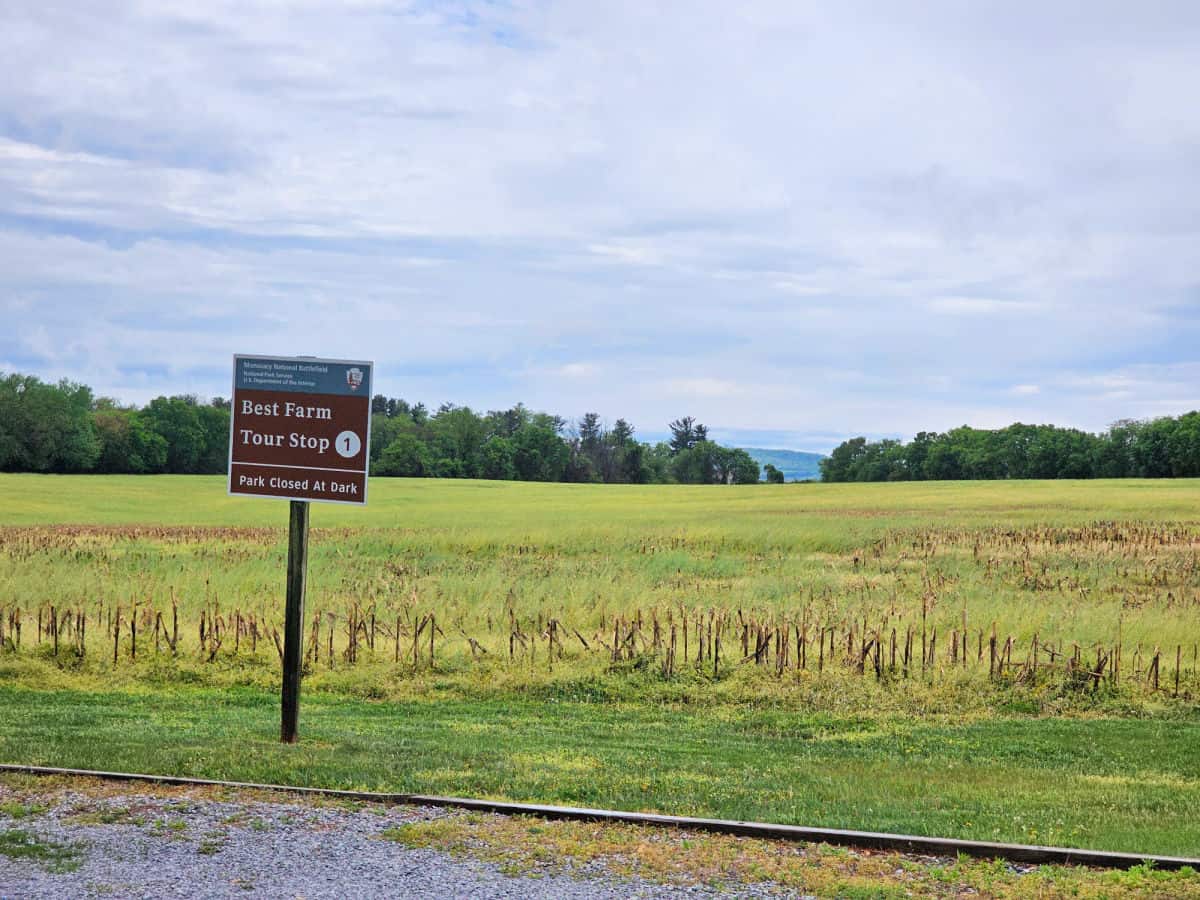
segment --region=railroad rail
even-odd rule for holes
[[[841,846],[941,856],[965,855],[1031,864],[1077,865],[1124,870],[1145,863],[1166,871],[1190,867],[1200,871],[1200,858],[1125,853],[1097,850],[952,839],[947,838],[657,814],[467,798],[227,781],[177,776],[10,764],[0,764],[0,772],[45,776],[87,777],[112,781],[139,782],[163,785],[257,790],[389,804],[417,805],[463,809],[507,815],[525,815],[551,819],[622,823],[709,832],[766,839],[832,844]]]

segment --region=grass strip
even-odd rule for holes
[[[146,692],[43,691],[0,686],[0,760],[17,763],[176,774],[220,779],[479,797],[809,825],[1186,856],[1200,851],[1200,762],[1195,755],[1200,723],[1191,720],[998,718],[974,721],[891,719],[721,707],[707,709],[611,704],[529,702],[517,696],[503,700],[379,703],[313,694],[303,702],[301,744],[292,748],[277,744],[278,698],[262,691],[190,689]]]

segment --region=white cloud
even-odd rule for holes
[[[556,372],[559,376],[569,378],[588,378],[597,374],[600,368],[590,363],[569,363],[558,368]]]
[[[1086,21],[1029,3],[990,8],[933,2],[887,17],[876,6],[694,3],[687,16],[651,4],[451,5],[214,3],[103,7],[12,2],[0,14],[0,211],[0,355],[22,370],[73,377],[134,400],[164,388],[137,375],[139,367],[167,366],[170,389],[224,394],[228,353],[257,350],[374,357],[390,393],[490,407],[520,401],[572,415],[590,408],[652,429],[683,413],[716,426],[804,433],[903,432],[1016,417],[1097,427],[1124,415],[1151,415],[1196,405],[1188,379],[1200,341],[1200,187],[1195,178],[1200,11],[1192,4],[1091,7]]]
[[[744,392],[738,384],[731,381],[713,378],[683,378],[668,380],[665,385],[666,393],[680,395],[690,398],[704,399],[733,397]]]
[[[587,248],[589,252],[599,257],[611,260],[615,262],[639,265],[654,265],[661,264],[664,258],[660,253],[649,247],[611,244],[593,244]]]
[[[979,297],[944,297],[929,301],[925,306],[932,311],[953,315],[982,316],[1007,315],[1019,315],[1037,311],[1039,307],[1034,303],[1015,301],[1008,301]]]

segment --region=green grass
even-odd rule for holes
[[[844,526],[829,528],[829,516],[843,522],[859,520],[851,531],[866,536],[894,526],[925,526],[935,517],[956,522],[1072,525],[1096,519],[1151,518],[1164,521],[1196,521],[1200,479],[1148,480],[942,482],[712,486],[579,485],[457,480],[374,478],[371,483],[370,503],[362,508],[313,503],[313,527],[349,527],[449,531],[464,537],[517,533],[534,535],[565,527],[569,536],[592,530],[614,534],[633,527],[686,529],[698,533],[774,535],[793,540],[797,531],[827,535],[848,531]],[[224,476],[59,476],[0,474],[6,502],[0,510],[0,524],[25,525],[86,523],[285,527],[286,502],[226,496]]]
[[[24,804],[13,801],[7,801],[5,802],[0,802],[0,815],[14,820],[26,818],[39,815],[46,811],[46,806],[39,804]]]
[[[509,608],[531,621],[556,616],[590,636],[610,617],[677,607],[735,609],[833,624],[867,615],[873,624],[916,625],[925,602],[930,625],[947,637],[966,611],[973,640],[992,624],[1024,644],[1036,633],[1053,640],[1171,647],[1200,643],[1192,609],[1200,590],[1200,569],[1195,562],[1200,481],[1007,482],[705,487],[569,485],[375,478],[369,506],[362,510],[314,503],[309,609],[343,616],[351,603],[376,604],[385,622],[406,609],[436,610],[441,621],[453,620],[494,651],[506,645],[502,624]],[[0,475],[0,525],[19,526],[0,532],[0,605],[148,604],[162,610],[173,594],[183,609],[185,640],[192,640],[198,609],[209,603],[277,620],[285,550],[286,503],[226,496],[221,478],[181,476],[75,477]],[[1098,522],[1146,524],[1164,533],[1134,548],[1069,531]],[[73,524],[92,526],[84,531],[46,530]],[[454,654],[466,652],[466,642],[457,634]]]
[[[142,693],[45,692],[8,687],[0,690],[0,759],[34,764],[182,774],[223,779],[471,796],[779,822],[1182,855],[1200,854],[1200,721],[998,718],[969,722],[832,716],[792,710],[743,708],[693,709],[622,704],[550,703],[521,701],[372,703],[322,695],[307,697],[302,712],[303,743],[293,748],[277,744],[277,697],[260,692],[193,689]]]
[[[73,871],[79,867],[82,849],[76,845],[69,845],[42,838],[24,829],[2,829],[0,833],[0,855],[16,860],[34,860],[52,873],[63,873]]]
[[[1030,897],[1057,898],[1195,897],[1198,886],[1196,873],[1186,867],[1172,871],[1141,864],[1125,871],[1092,870],[1071,866],[1042,866],[1032,871],[1016,869],[1003,860],[972,859],[961,855],[953,861],[884,852],[856,852],[843,847],[760,840],[697,832],[676,832],[624,824],[511,817],[475,813],[416,822],[385,830],[380,836],[411,848],[427,848],[480,858],[513,873],[573,872],[584,866],[591,872],[603,871],[618,878],[634,876],[660,883],[700,884],[743,893],[748,884],[767,882],[810,897],[958,897],[979,895],[1000,900],[1023,900]]]

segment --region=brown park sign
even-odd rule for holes
[[[371,404],[372,366],[370,362],[294,357],[235,355],[232,403],[228,493],[232,495],[262,496],[284,499],[359,504],[366,504]]]

